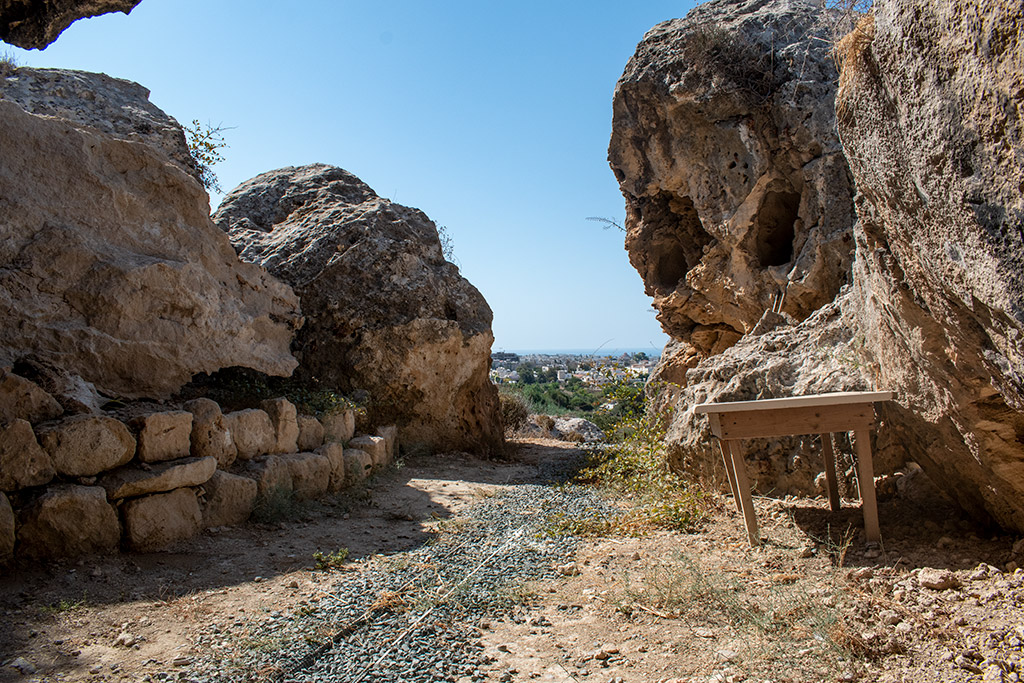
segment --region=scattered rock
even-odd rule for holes
[[[237,452],[232,436],[220,407],[216,402],[206,398],[200,398],[184,403],[184,409],[193,414],[190,452],[195,457],[215,457],[219,468],[226,469],[236,460]]]
[[[217,461],[211,457],[204,458],[189,458],[157,464],[148,469],[126,467],[109,473],[100,478],[99,483],[107,492],[109,499],[114,500],[170,491],[184,487],[198,486],[207,482],[213,475],[217,467]]]
[[[554,438],[587,443],[602,441],[605,437],[604,432],[592,422],[579,417],[560,417],[555,419],[552,433]]]
[[[917,576],[919,584],[923,587],[929,589],[939,591],[957,587],[959,583],[954,574],[949,570],[944,570],[929,568],[920,568]]]
[[[444,258],[435,225],[422,212],[382,199],[355,176],[337,167],[318,164],[269,171],[241,184],[224,198],[213,219],[227,232],[243,260],[260,265],[297,289],[307,319],[294,344],[300,360],[299,375],[312,377],[347,394],[364,389],[373,397],[368,416],[370,424],[398,423],[404,440],[437,448],[487,451],[502,448],[503,440],[496,389],[489,379],[492,313],[482,295]]]
[[[217,470],[203,486],[206,493],[203,511],[203,526],[207,528],[242,524],[251,516],[258,494],[258,485],[254,479]]]
[[[131,460],[135,453],[137,444],[126,426],[114,418],[90,415],[77,415],[58,422],[41,425],[37,429],[40,444],[48,452],[58,473],[70,476],[92,476],[125,464]]]
[[[55,475],[53,462],[49,454],[41,448],[29,422],[23,419],[14,419],[6,424],[0,423],[0,491],[12,491],[27,487],[43,485],[52,480]]]
[[[40,497],[19,513],[19,521],[17,534],[19,555],[37,559],[70,557],[99,552],[107,552],[116,549],[121,537],[121,525],[114,507],[107,502],[106,494],[103,488],[60,484],[51,486]]]
[[[314,451],[324,444],[324,437],[325,431],[323,426],[317,418],[300,414],[297,418],[299,433],[297,443],[297,449],[301,451]]]
[[[190,453],[193,422],[192,413],[184,411],[166,411],[137,417],[131,420],[129,425],[136,433],[138,458],[144,462],[151,463],[187,457]]]
[[[36,673],[37,671],[36,667],[30,662],[23,657],[16,657],[7,665],[22,675],[31,675]]]
[[[29,380],[0,368],[0,423],[10,422],[16,419],[21,419],[33,424],[59,417],[64,411],[56,400],[37,385]]]
[[[167,493],[160,493],[126,501],[123,506],[126,539],[133,551],[148,552],[162,549],[176,542],[190,538],[201,530],[202,516],[198,501],[194,490],[190,488],[181,488]]]
[[[274,453],[295,453],[298,447],[299,428],[296,407],[285,398],[276,398],[263,401],[260,406],[268,415],[273,426],[275,435],[275,444]]]
[[[277,438],[273,424],[265,411],[256,409],[249,409],[232,412],[224,415],[225,425],[230,433],[237,452],[238,459],[248,460],[258,456],[273,453],[276,448]]]

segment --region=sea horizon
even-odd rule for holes
[[[624,353],[633,354],[642,352],[650,356],[660,356],[663,349],[649,345],[645,347],[599,347],[553,348],[532,348],[528,349],[518,348],[507,348],[492,346],[492,353],[514,353],[520,356],[535,355],[564,355],[601,357],[610,356],[619,356]]]

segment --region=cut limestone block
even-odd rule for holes
[[[328,488],[328,492],[339,492],[345,485],[345,471],[344,448],[340,443],[334,442],[329,442],[319,447],[315,452],[329,459],[331,467]]]
[[[220,407],[215,401],[203,397],[185,403],[183,407],[192,414],[191,455],[195,457],[215,457],[219,468],[226,469],[236,460],[237,452],[232,436]]]
[[[272,455],[258,457],[246,463],[243,475],[256,480],[259,500],[267,500],[280,495],[291,495],[293,488],[290,468],[280,455]]]
[[[386,443],[387,462],[393,461],[397,453],[398,441],[398,428],[394,425],[386,425],[388,426],[379,427],[377,431],[377,435],[384,438]]]
[[[15,519],[13,511],[9,501],[7,497],[4,493],[0,493],[0,565],[6,562],[13,557],[15,541]]]
[[[26,487],[43,485],[52,480],[55,475],[55,471],[51,457],[39,445],[30,423],[22,419],[15,419],[6,425],[0,425],[0,491],[12,491]]]
[[[107,492],[108,497],[113,500],[169,491],[185,487],[202,485],[210,479],[217,467],[216,459],[212,457],[204,458],[189,458],[157,464],[144,469],[137,467],[125,467],[100,477],[99,483]]]
[[[278,456],[288,465],[292,483],[292,490],[296,497],[302,499],[315,499],[325,494],[329,488],[331,472],[331,464],[329,459],[323,455],[312,453],[297,453]]]
[[[346,409],[327,414],[321,417],[321,421],[323,425],[325,440],[344,443],[353,437],[355,430],[355,412],[351,409]]]
[[[271,454],[276,448],[276,435],[273,424],[265,411],[257,409],[249,409],[229,413],[224,416],[225,422],[235,444],[238,459],[248,460],[261,455]]]
[[[253,479],[217,470],[203,486],[206,493],[203,511],[203,525],[207,528],[242,524],[249,518],[253,511],[258,493],[257,483]]]
[[[190,488],[180,488],[168,493],[162,493],[129,500],[123,506],[126,536],[129,546],[134,550],[147,552],[162,549],[176,542],[190,538],[200,531],[202,522],[202,515],[195,491]]]
[[[311,416],[299,415],[297,419],[299,429],[299,433],[297,447],[299,451],[313,451],[324,444],[324,428],[320,421]]]
[[[45,558],[72,557],[90,553],[111,551],[118,546],[121,536],[121,526],[115,508],[108,502],[104,488],[96,486],[57,485],[51,487],[38,499],[20,512],[17,535],[19,555],[38,559]]]
[[[354,484],[363,480],[372,472],[372,457],[364,451],[356,449],[345,449],[343,453],[346,485]]]
[[[276,398],[261,402],[261,408],[267,413],[274,428],[275,442],[274,453],[295,453],[298,449],[297,444],[299,433],[296,407],[285,398]]]
[[[128,423],[135,433],[137,440],[137,455],[141,461],[149,463],[172,460],[189,456],[191,448],[191,437],[193,417],[189,411],[168,411],[155,413],[135,418]]]
[[[117,420],[106,416],[86,415],[76,415],[59,422],[42,425],[36,429],[40,443],[52,458],[55,469],[60,474],[71,476],[92,476],[125,464],[135,455],[136,443],[127,427]]]
[[[386,441],[384,437],[376,436],[362,435],[348,441],[348,447],[364,451],[371,456],[372,464],[375,469],[385,466],[389,461],[386,446]]]
[[[9,422],[15,419],[23,419],[32,424],[57,418],[63,413],[63,409],[55,399],[33,382],[18,375],[0,369],[0,423]]]

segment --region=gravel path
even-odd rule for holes
[[[213,656],[194,663],[185,680],[204,681],[255,680],[294,683],[317,681],[482,681],[489,660],[483,653],[477,628],[482,620],[508,613],[524,600],[524,583],[557,576],[557,567],[573,560],[579,539],[563,536],[554,539],[545,533],[546,522],[555,511],[565,521],[613,513],[613,509],[589,489],[572,486],[557,487],[529,484],[503,486],[498,493],[466,509],[460,516],[441,523],[441,531],[434,541],[414,551],[371,559],[357,571],[339,574],[326,595],[293,613],[275,613],[241,645],[228,643],[216,629],[202,634],[198,644],[212,652],[220,651],[226,656]]]

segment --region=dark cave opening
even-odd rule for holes
[[[800,195],[792,192],[768,192],[765,197],[757,213],[755,232],[758,259],[762,267],[780,266],[789,262],[793,259],[795,231],[795,223],[797,219],[800,202]]]
[[[647,280],[660,289],[674,289],[690,270],[700,262],[705,246],[713,241],[713,237],[704,229],[692,201],[687,197],[677,197],[665,191],[647,202],[642,208],[643,222],[652,229],[649,249],[650,267]]]

